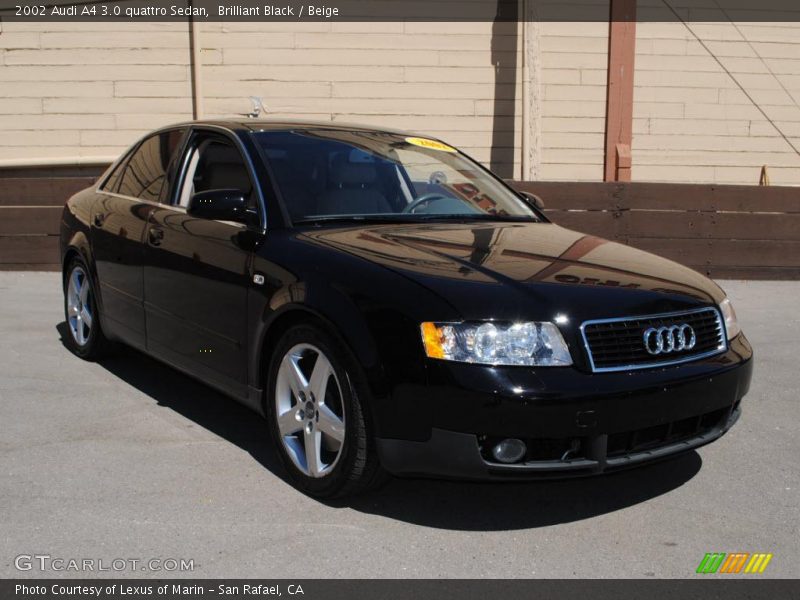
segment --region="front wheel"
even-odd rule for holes
[[[268,377],[267,412],[272,436],[281,459],[295,485],[307,494],[322,498],[330,498],[353,494],[375,486],[383,479],[361,398],[367,396],[356,364],[339,342],[320,327],[304,324],[292,328],[286,332],[277,345],[269,364]]]

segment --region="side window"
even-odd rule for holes
[[[255,195],[253,191],[253,186],[245,163],[238,149],[225,139],[216,137],[198,136],[189,152],[184,180],[178,198],[178,205],[187,207],[192,196],[197,193],[211,190],[232,189],[241,191],[244,195],[250,199],[251,209],[256,207]]]
[[[118,192],[121,194],[151,201],[159,201],[167,179],[167,172],[171,161],[177,150],[185,130],[171,130],[147,138],[139,147],[129,161],[122,177]]]
[[[130,156],[130,151],[120,161],[101,187],[102,190],[112,192],[116,192],[118,184],[125,166],[127,163]]]

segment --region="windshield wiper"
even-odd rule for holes
[[[445,221],[480,221],[503,222],[540,222],[540,220],[534,216],[520,215],[496,215],[484,213],[476,213],[472,214],[441,214],[417,215],[426,220],[432,220],[439,219]]]
[[[335,215],[312,217],[300,219],[293,219],[293,224],[298,225],[302,224],[307,225],[320,225],[330,223],[368,223],[375,222],[379,223],[392,222],[408,222],[416,220],[405,215],[395,214],[389,214],[387,215]]]
[[[482,213],[466,214],[423,214],[348,215],[334,215],[314,217],[293,220],[293,225],[305,225],[322,226],[327,224],[346,223],[364,224],[373,223],[413,223],[437,221],[448,222],[484,221],[495,222],[541,222],[533,216],[494,215]]]

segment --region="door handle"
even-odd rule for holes
[[[104,223],[105,218],[105,214],[101,213],[96,213],[93,220],[96,227],[102,227]]]
[[[163,240],[164,234],[163,229],[153,227],[149,229],[148,237],[151,244],[155,246],[159,246]]]

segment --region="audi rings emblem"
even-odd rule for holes
[[[643,336],[644,346],[649,354],[654,355],[667,354],[687,350],[691,350],[696,344],[696,336],[693,328],[689,325],[684,323],[679,325],[665,326],[656,328],[652,327],[644,331]]]

